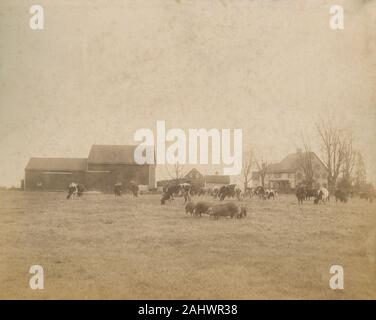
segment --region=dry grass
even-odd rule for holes
[[[331,203],[318,206],[309,203],[299,206],[294,196],[281,196],[275,200],[262,201],[257,199],[244,201],[248,209],[248,218],[243,220],[222,219],[215,221],[207,217],[197,218],[186,216],[180,198],[176,203],[161,207],[158,196],[146,195],[136,199],[125,196],[116,200],[110,195],[87,195],[80,199],[68,201],[63,193],[0,192],[0,298],[18,298],[39,299],[66,298],[163,299],[310,299],[325,299],[376,298],[376,203],[372,204],[356,199],[351,200],[347,205]],[[328,288],[329,269],[332,264],[341,264],[345,271],[345,289],[334,291]],[[31,290],[28,285],[30,277],[29,268],[35,264],[43,265],[45,274],[45,290]]]

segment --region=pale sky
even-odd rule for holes
[[[154,128],[157,120],[165,120],[168,128],[242,128],[246,145],[251,144],[272,161],[278,161],[296,149],[296,134],[303,130],[311,139],[314,149],[320,157],[314,130],[314,122],[319,116],[332,115],[341,124],[352,128],[365,158],[369,178],[376,180],[376,1],[354,0],[345,1],[305,0],[258,1],[202,0],[89,0],[39,0],[45,11],[45,30],[35,32],[29,28],[29,8],[35,2],[19,0],[1,0],[0,6],[0,186],[18,185],[23,176],[25,165],[30,157],[86,157],[92,144],[133,144],[133,133],[140,128]],[[329,8],[331,4],[342,4],[345,9],[345,29],[336,31],[329,29]],[[211,175],[215,172],[213,168],[205,171]],[[159,177],[163,177],[165,170],[159,170]]]

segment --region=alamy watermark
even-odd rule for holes
[[[342,266],[338,265],[332,265],[330,268],[330,274],[332,274],[332,275],[329,281],[329,287],[333,290],[339,290],[337,289],[343,290],[344,288],[344,270]]]
[[[32,290],[43,289],[44,289],[44,271],[42,266],[38,265],[32,265],[29,270],[29,273],[33,274],[29,281],[29,285]]]
[[[44,28],[44,10],[42,6],[40,5],[32,5],[29,10],[29,13],[32,14],[32,15],[29,21],[29,25],[32,30],[43,30]]]
[[[137,164],[169,164],[173,165],[178,164],[189,164],[193,165],[198,164],[209,164],[209,148],[211,151],[210,164],[217,165],[223,165],[223,174],[228,175],[237,175],[241,173],[242,167],[242,129],[197,129],[188,129],[188,136],[185,131],[181,129],[175,128],[166,131],[165,121],[156,121],[156,137],[152,129],[145,128],[139,129],[134,134],[134,140],[139,143],[134,153],[134,159]]]

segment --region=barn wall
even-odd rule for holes
[[[85,177],[85,186],[86,190],[91,191],[95,191],[112,192],[114,183],[112,178],[109,172],[95,172],[87,171]]]
[[[114,183],[121,182],[124,186],[132,180],[140,185],[145,185],[151,188],[155,188],[155,166],[141,165],[89,165],[89,171],[85,172],[59,172],[49,173],[42,170],[25,170],[25,189],[28,190],[53,191],[66,191],[71,182],[81,183],[84,185],[86,190],[109,192],[113,191]]]
[[[149,183],[148,185],[149,189],[155,189],[156,187],[156,166],[154,165],[150,165],[149,168]]]
[[[68,187],[71,182],[81,183],[85,184],[85,172],[48,172],[37,170],[25,170],[25,189],[28,190],[54,191],[65,191]]]
[[[149,165],[123,165],[101,164],[88,164],[88,169],[91,173],[88,174],[89,177],[94,174],[93,171],[109,171],[109,173],[104,174],[102,183],[98,182],[98,185],[100,185],[101,190],[105,191],[112,190],[115,183],[121,182],[124,186],[131,181],[133,181],[140,185],[150,185],[149,176]],[[87,182],[89,189],[91,182]]]

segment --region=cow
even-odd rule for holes
[[[83,184],[79,183],[77,185],[77,196],[79,197],[83,196],[83,194],[85,190],[85,186]]]
[[[235,196],[238,201],[239,201],[241,200],[243,196],[241,188],[240,188],[236,186],[235,189]]]
[[[259,186],[257,187],[256,187],[254,192],[256,196],[257,195],[260,199],[265,199],[265,188],[263,186]]]
[[[339,201],[345,203],[347,203],[348,199],[347,197],[348,197],[347,193],[341,189],[336,189],[334,194],[336,202]]]
[[[165,193],[170,195],[170,196],[173,201],[174,197],[175,197],[179,195],[181,188],[182,187],[178,184],[174,184],[176,185],[168,185],[164,190]]]
[[[195,216],[200,216],[200,218],[202,214],[209,214],[209,210],[212,206],[213,205],[209,202],[203,201],[198,201],[195,206],[194,213]]]
[[[229,217],[233,218],[239,213],[239,209],[237,205],[232,202],[228,202],[230,203],[219,204],[212,206],[209,210],[209,215],[216,219],[220,217]]]
[[[311,196],[312,197],[316,199],[318,196],[318,190],[316,189],[311,188],[307,188],[306,191],[306,199],[304,200],[310,200]]]
[[[222,201],[227,197],[232,197],[232,198],[236,196],[236,190],[235,192],[236,186],[236,184],[230,184],[222,186],[219,190],[218,195],[220,201]]]
[[[114,192],[115,198],[118,197],[120,197],[122,193],[122,183],[116,183],[114,186]]]
[[[328,202],[329,200],[329,192],[325,187],[321,187],[318,191],[318,196],[316,197],[320,200],[317,202],[321,202],[320,201],[324,203],[324,202]]]
[[[218,187],[214,187],[211,191],[211,196],[212,194],[213,198],[217,198],[219,195],[220,188]]]
[[[249,197],[251,200],[253,193],[253,192],[252,188],[248,187],[246,187],[243,194],[243,197]]]
[[[306,188],[303,186],[298,186],[296,190],[296,196],[298,200],[299,205],[300,204],[303,204],[303,202],[306,198]]]
[[[264,195],[264,199],[271,199],[272,197],[274,200],[277,195],[277,192],[273,189],[266,189]]]
[[[132,195],[133,196],[138,197],[139,187],[134,181],[130,181],[130,182],[126,184],[126,189],[130,191],[131,191]]]
[[[174,198],[173,198],[171,193],[165,192],[164,194],[163,192],[161,199],[160,198],[161,204],[162,205],[164,205],[165,204],[167,200],[174,200]]]
[[[195,206],[196,206],[194,202],[190,201],[186,204],[185,209],[186,214],[191,213],[189,214],[194,215],[195,211]]]
[[[74,199],[78,194],[78,185],[75,183],[73,182],[69,184],[68,189],[68,193],[66,197],[66,199]]]

